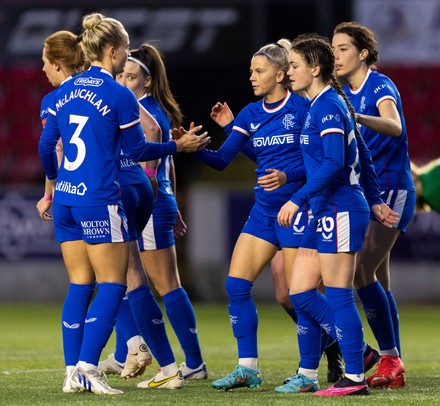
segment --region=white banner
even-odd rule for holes
[[[354,5],[354,20],[372,29],[377,36],[379,53],[379,65],[403,65],[407,66],[422,65],[440,65],[440,0],[357,0]]]

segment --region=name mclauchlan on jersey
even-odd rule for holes
[[[67,94],[65,94],[63,98],[59,99],[58,100],[55,105],[57,111],[67,103],[73,99],[80,98],[89,102],[96,107],[99,112],[104,116],[112,110],[106,105],[102,106],[103,101],[101,99],[94,101],[97,96],[95,92],[85,89],[77,89]],[[86,86],[93,86],[98,87],[103,83],[102,79],[88,78],[77,78],[74,83],[75,85]]]

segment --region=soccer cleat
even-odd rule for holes
[[[179,389],[183,387],[185,382],[180,370],[174,375],[169,376],[165,375],[160,371],[152,378],[148,380],[138,383],[137,386],[138,388],[153,389]]]
[[[80,367],[78,365],[72,374],[71,379],[71,387],[78,390],[83,390],[91,392],[95,394],[118,395],[124,393],[120,390],[116,389],[110,387],[107,381],[104,373],[97,369],[86,371]]]
[[[127,379],[142,375],[144,373],[147,366],[151,365],[152,361],[152,356],[150,351],[148,347],[144,342],[138,348],[138,352],[135,354],[127,354],[125,365],[121,373],[121,377]]]
[[[319,385],[318,380],[309,378],[302,374],[298,373],[290,378],[284,385],[275,388],[275,392],[282,393],[297,393],[316,392],[320,389]]]
[[[343,375],[342,355],[337,340],[334,343],[327,347],[324,351],[326,355],[328,364],[327,381],[333,383],[337,382]]]
[[[334,396],[340,396],[363,395],[369,395],[368,387],[365,380],[362,382],[355,382],[348,378],[344,377],[336,383],[328,388],[315,392],[315,396],[327,397]]]
[[[259,369],[252,369],[245,367],[241,365],[237,365],[236,369],[230,374],[225,377],[212,382],[210,385],[219,390],[228,390],[241,387],[256,388],[260,387],[262,380],[261,373]]]
[[[391,384],[395,381],[398,376],[404,374],[405,370],[404,366],[401,360],[398,356],[383,355],[377,367],[377,369],[367,380],[369,387],[381,387],[386,386]]]
[[[180,366],[179,370],[182,372],[182,375],[185,380],[190,379],[198,380],[207,379],[208,375],[206,364],[206,363],[203,362],[200,366],[194,369],[188,368],[185,362],[183,362]]]
[[[72,386],[72,373],[75,371],[70,372],[66,371],[64,377],[63,387],[62,389],[64,393],[74,393],[79,391],[82,389],[77,388]]]
[[[392,382],[389,384],[384,386],[384,388],[395,389],[401,388],[405,387],[406,383],[406,380],[405,373],[400,373],[402,374],[397,375],[396,379]]]
[[[380,352],[375,349],[369,345],[367,343],[367,346],[364,352],[364,373],[365,373],[373,368],[380,361],[381,357]]]
[[[107,375],[120,375],[124,368],[124,365],[117,362],[114,356],[114,354],[110,354],[106,360],[99,362],[98,367],[99,370]]]

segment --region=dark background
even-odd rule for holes
[[[301,33],[313,31],[331,37],[333,29],[339,22],[353,20],[354,1],[340,0],[211,0],[111,1],[79,1],[72,2],[53,0],[40,1],[2,0],[0,5],[0,256],[16,261],[21,256],[54,255],[52,230],[49,224],[41,225],[33,207],[41,191],[44,177],[37,150],[41,130],[39,111],[41,99],[51,88],[42,68],[41,54],[44,39],[53,32],[64,29],[80,34],[82,15],[96,11],[121,20],[129,33],[132,47],[136,47],[146,40],[153,41],[164,54],[172,90],[183,110],[186,125],[193,121],[204,126],[213,139],[211,147],[216,149],[224,139],[224,134],[209,117],[211,107],[218,101],[227,101],[235,113],[255,99],[249,83],[249,64],[252,54],[268,42],[274,42],[283,37],[290,39]],[[440,138],[437,133],[440,123],[440,115],[437,110],[440,103],[439,65],[418,66],[388,63],[382,67],[379,60],[379,70],[390,76],[401,92],[408,130],[410,156],[415,162],[422,164],[440,156]],[[231,248],[252,201],[252,188],[255,182],[254,166],[246,157],[240,156],[222,174],[204,166],[191,156],[178,153],[175,157],[178,183],[178,198],[181,210],[185,212],[188,189],[199,182],[208,182],[218,185],[231,182],[249,193],[234,200],[231,209],[229,240]],[[440,260],[440,222],[438,216],[432,215],[428,218],[415,216],[408,236],[400,238],[392,255],[405,260]],[[184,258],[184,249],[179,241],[180,255]]]

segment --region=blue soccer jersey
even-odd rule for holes
[[[205,150],[198,155],[204,162],[217,168],[221,168],[229,164],[240,151],[244,149],[248,141],[251,140],[257,165],[256,174],[258,178],[267,174],[266,169],[273,168],[285,172],[289,169],[294,168],[300,169],[304,167],[300,146],[300,136],[301,128],[305,120],[310,103],[308,100],[294,93],[287,92],[286,96],[280,101],[270,104],[266,103],[262,100],[248,105],[240,112],[235,120],[232,133],[218,151]],[[289,200],[293,193],[301,187],[302,182],[296,181],[285,185],[273,191],[266,191],[259,186],[254,187],[256,202],[265,212],[269,216],[276,216],[284,203]]]
[[[400,95],[395,85],[388,77],[375,71],[369,70],[361,86],[355,91],[351,90],[349,85],[344,86],[344,91],[354,108],[356,113],[379,117],[380,116],[378,108],[380,103],[385,100],[391,100],[395,103],[400,116],[402,127],[402,132],[400,136],[396,137],[383,135],[365,126],[359,126],[360,131],[371,153],[375,168],[379,181],[382,190],[399,189],[414,190],[410,167],[410,162],[408,154],[408,143],[407,134]]]
[[[315,219],[338,212],[353,211],[370,211],[359,182],[360,170],[359,156],[354,128],[354,121],[343,99],[328,85],[313,100],[305,123],[301,133],[301,146],[303,153],[307,176],[307,183],[291,199],[294,203],[300,206],[308,199]]]
[[[147,95],[138,100],[139,102],[153,117],[157,122],[161,129],[162,135],[162,142],[168,142],[171,138],[171,131],[172,125],[170,120],[165,112],[154,98],[150,95]],[[158,184],[158,195],[162,194],[173,195],[170,179],[171,156],[168,156],[161,159],[160,165],[158,167],[156,177]]]
[[[57,91],[39,144],[39,151],[46,174],[49,179],[57,178],[54,197],[54,203],[70,206],[93,206],[118,203],[120,196],[117,178],[120,163],[119,158],[122,147],[135,160],[150,160],[174,153],[177,149],[174,141],[168,144],[146,143],[139,122],[139,105],[133,93],[116,82],[108,71],[93,65],[89,70],[64,83]],[[52,155],[60,135],[63,143],[64,157],[58,174]]]
[[[43,97],[41,104],[40,111],[40,120],[42,124],[43,129],[44,128],[47,118],[49,114],[49,109],[52,105],[55,99],[55,96],[58,90],[58,88],[56,88]],[[72,78],[72,75],[69,75],[62,83],[62,84],[66,82]]]
[[[40,113],[40,120],[43,128],[44,128],[47,118],[49,114],[49,109],[51,105],[52,105],[55,98],[56,93],[59,89],[55,89],[51,91],[51,92],[44,96],[41,102]]]

